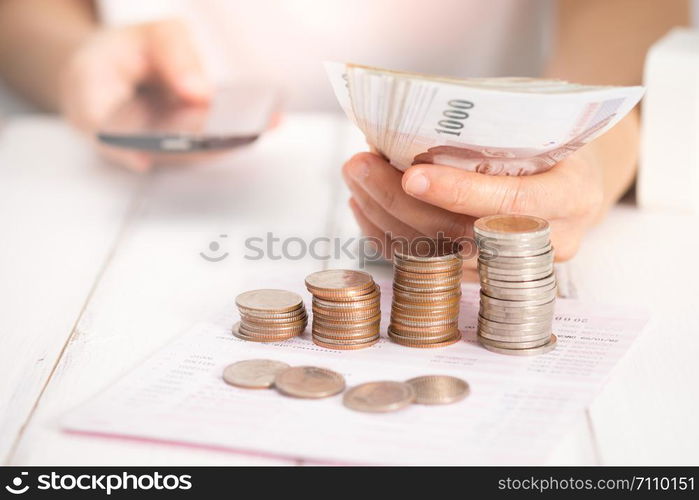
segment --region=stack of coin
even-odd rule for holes
[[[313,313],[312,336],[314,344],[327,348],[343,350],[364,348],[375,344],[379,338],[381,313],[380,308],[380,290],[369,273],[351,270],[328,270],[314,273],[308,276],[305,281],[307,289],[313,294]]]
[[[478,219],[473,226],[479,250],[478,267],[481,286],[478,326],[478,339],[486,349],[500,353],[516,355],[528,355],[548,352],[556,346],[557,338],[552,333],[553,312],[556,293],[556,282],[553,265],[553,249],[550,242],[550,228],[547,221],[536,217],[517,215],[495,215]]]
[[[462,259],[458,253],[449,253],[432,256],[416,256],[406,253],[394,252],[394,269],[393,296],[390,325],[388,329],[388,335],[393,341],[402,345],[421,348],[446,346],[457,342],[462,337],[458,327],[458,321],[461,293]]]
[[[290,291],[274,289],[260,289],[242,293],[236,297],[236,304],[240,312],[241,320],[233,326],[233,332],[235,336],[245,340],[260,342],[273,342],[285,340],[300,335],[304,331],[307,325],[307,316],[302,297]]]

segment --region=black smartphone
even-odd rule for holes
[[[100,142],[115,147],[157,153],[184,153],[230,149],[254,142],[268,127],[278,105],[278,94],[274,88],[257,84],[236,84],[217,89],[208,103],[202,104],[186,103],[167,94],[161,90],[151,88],[141,90],[131,99],[113,113],[98,130],[97,137]]]

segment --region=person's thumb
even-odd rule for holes
[[[155,72],[166,86],[176,95],[185,100],[195,102],[203,102],[209,100],[211,93],[211,88],[207,79],[193,40],[185,24],[178,20],[168,20],[148,24],[144,26],[148,47],[148,54]]]

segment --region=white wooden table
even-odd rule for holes
[[[280,237],[346,236],[357,232],[348,210],[339,172],[344,159],[364,146],[344,118],[320,115],[292,116],[251,148],[204,166],[163,168],[142,177],[103,165],[84,140],[56,119],[38,117],[15,120],[0,130],[0,460],[12,464],[272,464],[270,459],[197,449],[64,434],[58,427],[57,418],[109,384],[172,338],[213,311],[231,303],[238,283],[255,276],[285,273],[292,265],[295,273],[348,264],[344,258],[321,263],[308,258],[297,261],[243,260],[245,238],[271,232]],[[580,253],[568,267],[581,299],[644,306],[654,311],[653,326],[636,343],[599,396],[549,458],[551,463],[699,463],[699,430],[695,424],[699,413],[699,293],[699,218],[687,215],[641,213],[631,206],[620,206],[590,235]],[[217,263],[207,262],[199,255],[215,239],[230,256]]]

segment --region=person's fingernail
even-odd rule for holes
[[[355,161],[353,165],[349,169],[350,176],[356,181],[361,183],[369,174],[369,167],[367,163],[363,161]]]
[[[429,180],[425,174],[421,173],[417,173],[417,174],[410,176],[407,180],[405,184],[405,189],[408,194],[415,195],[420,195],[425,193],[429,188],[430,184]]]
[[[193,96],[202,97],[208,96],[210,89],[208,83],[205,79],[198,75],[192,74],[183,77],[180,83],[182,89]]]

